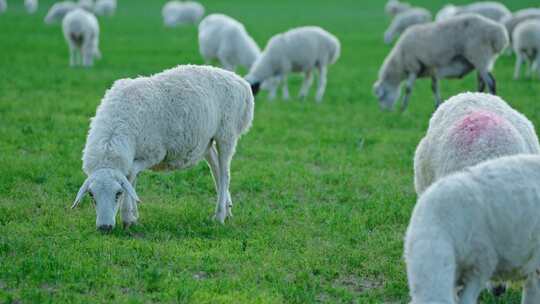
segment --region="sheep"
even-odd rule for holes
[[[526,153],[531,154],[540,154],[540,145],[533,125],[525,116],[511,108],[507,103],[497,96],[480,93],[463,93],[451,98],[440,106],[432,116],[426,136],[421,141],[416,151],[414,161],[415,188],[418,195],[422,194],[431,184],[448,175],[487,160],[503,156]]]
[[[530,76],[532,71],[540,73],[539,65],[540,63],[540,19],[529,19],[517,25],[512,35],[514,38],[513,47],[516,54],[516,62],[515,66],[514,79],[518,80],[521,73],[521,67],[524,61],[528,61],[529,63],[528,76]]]
[[[26,10],[29,14],[33,14],[37,11],[38,7],[38,0],[25,0],[24,3]]]
[[[203,159],[209,164],[218,194],[215,219],[222,223],[232,215],[232,203],[229,191],[230,175],[230,165],[239,138],[249,130],[254,116],[254,98],[248,83],[234,73],[214,67],[186,65],[173,68],[149,77],[119,80],[107,91],[92,121],[83,153],[83,169],[88,177],[79,190],[72,208],[77,207],[86,193],[91,194],[96,203],[96,225],[99,230],[109,231],[116,225],[115,217],[120,207],[123,224],[128,227],[136,223],[138,217],[137,204],[139,198],[135,190],[135,182],[139,173],[146,170],[181,170],[194,166]]]
[[[205,9],[200,3],[189,1],[184,2],[174,0],[176,1],[170,1],[165,4],[162,10],[162,14],[165,26],[169,27],[173,27],[179,25],[197,24],[201,19],[204,15]]]
[[[115,13],[117,5],[117,1],[115,0],[99,0],[95,2],[94,10],[97,15],[104,16],[113,16]]]
[[[317,68],[319,76],[319,84],[316,96],[317,102],[321,102],[325,92],[328,66],[335,63],[339,59],[341,47],[339,40],[332,34],[319,27],[313,26],[306,26],[292,29],[284,33],[278,34],[272,37],[261,55],[252,67],[245,79],[251,84],[254,94],[258,92],[262,83],[275,77],[279,78],[280,82],[284,83],[284,91],[287,87],[287,74],[294,72],[302,72],[305,76],[303,84],[300,93],[301,100],[306,97],[313,81],[313,70]]]
[[[513,36],[514,30],[518,24],[528,20],[540,20],[540,9],[536,8],[528,8],[530,9],[525,9],[518,11],[504,19],[502,22],[505,26],[509,35],[510,41],[510,45],[513,46],[513,42],[514,38]],[[508,55],[511,55],[512,51],[512,47],[508,49]]]
[[[398,0],[388,0],[385,6],[385,10],[386,14],[392,17],[393,17],[410,9],[411,5],[410,4],[405,2],[401,2]]]
[[[80,8],[70,11],[63,20],[62,24],[64,36],[70,51],[70,66],[74,67],[82,64],[82,66],[89,67],[93,65],[94,58],[101,58],[101,54],[99,50],[99,25],[95,15]]]
[[[470,14],[470,13],[482,15],[483,16],[494,21],[499,22],[511,15],[510,11],[504,4],[497,2],[486,1],[482,1],[463,6],[447,5],[438,12],[436,16],[436,21],[442,21],[463,14]]]
[[[248,33],[242,24],[234,19],[228,16],[220,14],[211,14],[204,18],[199,25],[198,31],[199,47],[200,53],[208,65],[214,59],[218,59],[224,69],[235,71],[237,66],[243,66],[249,70],[255,61],[260,56],[261,51],[258,45]]]
[[[69,1],[64,1],[62,2],[58,2],[53,5],[49,10],[44,20],[46,24],[52,24],[57,22],[61,22],[67,13],[79,7],[78,6],[75,2]]]
[[[7,1],[5,0],[0,0],[0,13],[4,13],[7,9],[8,5],[7,6]]]
[[[394,39],[398,36],[402,34],[406,29],[414,25],[419,24],[427,23],[431,21],[432,17],[431,13],[427,10],[423,8],[412,8],[395,16],[392,22],[386,31],[384,35],[384,42],[387,44],[391,44]]]
[[[445,78],[461,78],[476,69],[478,73],[478,91],[484,91],[487,83],[490,93],[496,94],[496,83],[491,71],[498,56],[506,47],[508,43],[508,34],[502,25],[479,15],[468,14],[443,21],[413,26],[404,33],[385,60],[379,72],[379,78],[374,85],[374,93],[380,101],[380,105],[383,110],[391,110],[399,96],[401,83],[406,80],[406,87],[401,110],[403,111],[407,108],[413,85],[418,78],[431,77],[436,106],[440,106],[439,80]]]
[[[540,267],[540,227],[537,216],[540,210],[540,155],[514,155],[488,161],[440,180],[430,187],[418,200],[413,212],[406,234],[404,250],[410,294],[414,304],[440,303],[477,303],[477,298],[488,280],[527,280],[523,287],[522,304],[540,304],[540,283],[537,271]],[[455,291],[457,287],[463,287],[458,297]]]
[[[79,0],[78,3],[78,5],[79,7],[91,12],[93,12],[94,6],[94,1],[92,0]]]

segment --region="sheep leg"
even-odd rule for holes
[[[87,67],[91,67],[93,64],[94,51],[94,47],[91,42],[92,41],[87,41],[86,38],[82,48],[82,52],[83,66]]]
[[[490,72],[486,71],[481,71],[483,72],[479,72],[479,92],[483,92],[486,84],[487,84],[488,90],[490,94],[495,95],[496,95],[496,82],[494,77]],[[481,79],[482,82],[480,82]]]
[[[470,278],[466,284],[463,291],[462,292],[460,298],[460,304],[468,304],[477,303],[477,300],[482,290],[486,280],[485,280],[480,276],[475,276]]]
[[[216,193],[219,193],[219,178],[220,174],[219,161],[218,154],[214,144],[212,143],[208,150],[206,157],[206,160],[210,168],[211,172],[214,182],[216,190]],[[227,216],[232,218],[232,202],[231,197],[229,192],[227,192]]]
[[[128,195],[124,193],[121,199],[121,215],[124,228],[128,228],[136,224],[139,216],[137,202]],[[136,174],[128,177],[128,179],[134,189],[136,186],[136,182],[137,178]]]
[[[288,80],[287,75],[282,75],[281,78],[280,82],[282,82],[282,89],[283,99],[285,100],[289,100],[290,98],[290,96],[288,86]]]
[[[532,71],[538,74],[539,73],[540,73],[539,69],[539,65],[540,55],[536,57],[533,62],[532,67]]]
[[[530,275],[529,276],[523,288],[522,300],[522,304],[533,304],[540,303],[540,281],[537,274],[535,273],[534,273]]]
[[[411,95],[414,84],[417,78],[417,75],[413,73],[411,73],[408,78],[405,89],[405,93],[402,101],[402,105],[401,112],[404,112],[407,108],[409,103],[410,95]]]
[[[479,72],[477,75],[478,91],[479,92],[484,92],[485,90],[485,86],[486,86],[484,81]]]
[[[490,80],[488,83],[488,87],[490,94],[495,95],[497,94],[497,91],[496,80],[492,73],[488,73],[488,76]]]
[[[319,65],[319,77],[318,88],[316,96],[316,100],[319,104],[322,100],[324,96],[327,83],[327,67],[323,65]]]
[[[311,87],[313,83],[313,74],[312,70],[308,70],[310,71],[305,72],[304,79],[299,95],[299,97],[301,100],[305,100]]]
[[[431,87],[435,97],[435,108],[438,108],[442,102],[441,100],[440,93],[439,79],[436,77],[432,77],[432,80]]]
[[[523,64],[523,58],[520,52],[517,52],[516,55],[516,60],[514,72],[514,79],[517,80],[518,80],[521,73],[521,68]]]
[[[219,167],[219,183],[218,202],[216,207],[215,218],[218,221],[223,224],[227,216],[227,202],[229,198],[230,172],[230,165],[237,141],[217,140],[218,157]]]
[[[76,49],[74,47],[70,46],[69,48],[70,54],[70,66],[73,67],[76,65]]]

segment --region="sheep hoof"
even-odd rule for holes
[[[217,221],[221,224],[224,224],[225,222],[225,218],[226,220],[227,214],[224,212],[219,212],[215,214],[213,219],[216,221]]]
[[[127,230],[133,226],[134,226],[138,223],[135,221],[131,222],[123,222],[123,227],[126,231]]]

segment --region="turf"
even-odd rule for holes
[[[216,196],[207,166],[203,163],[188,171],[168,173],[144,173],[139,180],[138,192],[144,202],[140,206],[140,224],[127,232],[118,227],[108,236],[95,231],[95,211],[87,198],[79,210],[68,209],[84,178],[80,158],[90,120],[106,89],[118,78],[148,75],[179,64],[202,63],[197,48],[195,27],[164,29],[159,13],[164,1],[120,0],[117,17],[100,19],[102,59],[93,69],[69,69],[68,53],[59,25],[45,26],[42,20],[51,1],[42,1],[37,16],[26,16],[20,3],[11,0],[9,11],[0,17],[0,303],[343,303],[408,303],[405,268],[402,257],[402,240],[416,197],[413,187],[412,159],[416,145],[424,133],[434,107],[428,81],[419,81],[406,114],[381,113],[371,91],[379,66],[390,49],[382,43],[382,34],[389,21],[383,14],[383,0],[203,1],[209,12],[222,12],[242,20],[261,46],[274,34],[295,26],[313,24],[322,26],[339,36],[343,47],[341,60],[330,69],[327,94],[323,105],[314,104],[313,93],[306,102],[267,102],[264,95],[258,96],[253,129],[241,140],[233,163],[231,192],[235,203],[235,218],[222,226],[211,220]],[[501,96],[536,123],[540,117],[536,97],[540,91],[537,80],[512,81],[513,58],[504,56],[497,62],[496,73]],[[476,88],[474,75],[463,80],[444,81],[441,88],[445,97]],[[519,303],[520,294],[518,285],[499,300],[483,293],[482,303]],[[535,0],[505,1],[511,9],[533,6]],[[436,11],[444,1],[412,1]],[[302,78],[291,78],[291,90],[295,96]]]

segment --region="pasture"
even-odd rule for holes
[[[403,258],[403,238],[416,197],[413,185],[413,154],[435,107],[429,81],[419,80],[406,113],[382,113],[372,91],[379,67],[391,48],[383,44],[383,32],[390,21],[383,11],[385,0],[202,1],[208,12],[221,12],[241,20],[262,48],[273,34],[301,25],[320,25],[341,39],[342,56],[329,70],[328,86],[323,104],[315,104],[313,91],[304,103],[295,98],[302,82],[300,77],[290,78],[292,100],[268,102],[264,93],[257,96],[254,125],[249,133],[240,140],[232,166],[231,193],[234,204],[234,218],[222,225],[212,221],[216,195],[210,171],[205,163],[183,172],[165,173],[143,172],[138,181],[138,193],[141,198],[139,224],[126,231],[119,226],[108,236],[95,231],[95,210],[87,197],[76,211],[69,208],[85,176],[81,169],[81,156],[90,120],[105,92],[116,79],[156,73],[179,64],[203,64],[198,51],[196,27],[163,28],[160,12],[164,1],[148,0],[120,0],[116,17],[100,17],[102,59],[91,69],[69,68],[67,47],[58,24],[46,26],[42,20],[52,1],[41,1],[37,15],[27,15],[20,1],[9,1],[9,10],[0,16],[0,303],[407,303],[409,298]],[[540,113],[537,98],[540,91],[538,80],[512,80],[514,57],[504,55],[498,60],[495,70],[500,97],[540,126]],[[443,99],[476,88],[475,74],[464,79],[441,82]],[[481,303],[519,303],[520,289],[516,286],[498,300],[484,292]],[[536,5],[532,0],[502,1],[512,10]],[[445,1],[411,0],[435,13]]]

